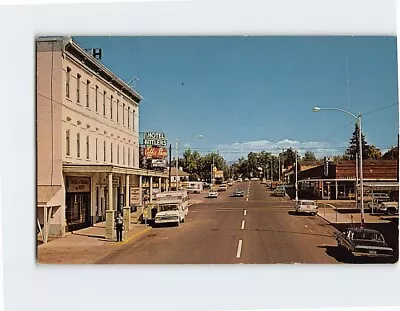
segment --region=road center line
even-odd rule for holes
[[[243,230],[245,225],[245,220],[242,220],[241,230]]]
[[[244,210],[244,216],[246,216],[247,212],[248,211]]]
[[[236,258],[240,258],[241,254],[242,244],[242,240],[239,240],[237,252]]]
[[[247,202],[248,200],[248,196],[246,200]]]

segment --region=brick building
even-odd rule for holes
[[[306,197],[318,199],[346,199],[350,196],[355,193],[356,185],[356,165],[355,161],[340,161],[338,162],[330,162],[309,167],[305,169],[301,168],[298,173],[299,193]],[[391,193],[394,197],[398,197],[398,160],[363,160],[363,175],[364,187],[366,192],[373,190],[383,191]],[[290,178],[290,183],[294,183],[294,178]]]

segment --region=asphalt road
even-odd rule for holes
[[[145,235],[129,243],[119,251],[104,258],[97,263],[130,264],[230,264],[314,263],[338,263],[336,254],[332,250],[337,245],[334,236],[335,229],[317,216],[299,216],[291,213],[294,206],[293,202],[285,198],[271,197],[265,186],[258,181],[240,183],[228,188],[228,192],[220,192],[219,197],[215,199],[205,199],[206,193],[196,196],[204,202],[190,206],[186,222],[178,227],[162,227],[154,228]],[[235,187],[241,187],[245,189],[245,196],[241,198],[230,197]]]

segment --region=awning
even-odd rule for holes
[[[47,206],[49,206],[49,204],[52,198],[61,190],[62,186],[60,185],[53,186],[45,185],[38,185],[37,188],[37,205],[42,207]]]

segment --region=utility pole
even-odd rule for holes
[[[296,203],[298,200],[298,178],[297,176],[298,172],[297,172],[298,170],[297,165],[298,167],[297,162],[297,152],[295,149],[295,183],[296,199]]]
[[[176,139],[176,191],[178,191],[178,163],[179,159],[178,154],[178,139]]]
[[[172,146],[170,143],[169,148],[169,183],[168,189],[170,192],[171,186],[171,175],[172,159]]]

